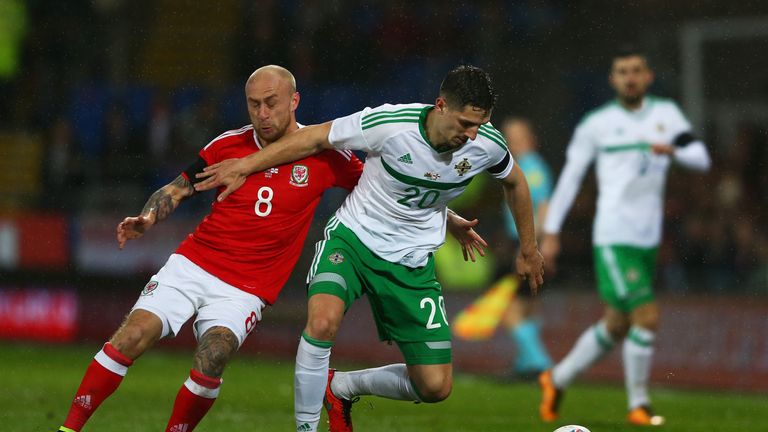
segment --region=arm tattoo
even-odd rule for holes
[[[194,194],[195,190],[191,183],[182,175],[180,175],[169,184],[172,186],[174,186],[184,191],[186,195]]]
[[[194,193],[194,188],[187,179],[180,175],[173,181],[169,185],[155,191],[149,198],[142,211],[141,215],[149,215],[152,211],[156,211],[156,222],[166,219],[175,209],[178,205],[183,197],[189,196]],[[181,191],[181,197],[174,199],[169,190],[169,186],[177,189]]]
[[[169,194],[165,190],[163,187],[152,194],[145,205],[142,211],[142,215],[149,215],[152,211],[156,212],[156,222],[165,219],[174,209],[173,201]]]
[[[239,341],[232,331],[224,327],[213,327],[204,334],[200,341],[194,357],[194,368],[206,375],[212,377],[221,377],[227,363],[232,356],[239,349]]]

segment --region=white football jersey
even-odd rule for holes
[[[502,134],[489,124],[482,125],[475,140],[470,140],[456,150],[438,151],[430,144],[425,131],[426,115],[434,106],[417,103],[397,105],[388,104],[368,109],[334,120],[329,137],[331,144],[340,149],[363,151],[367,153],[362,176],[358,184],[336,213],[337,218],[354,232],[363,243],[382,259],[412,267],[425,266],[429,254],[437,250],[444,242],[446,229],[447,204],[464,190],[474,176],[486,170],[495,178],[505,178],[510,172],[514,164]]]
[[[673,144],[678,136],[690,132],[691,126],[675,103],[670,100],[647,96],[638,110],[629,112],[615,100],[587,114],[577,127],[567,150],[566,163],[550,203],[544,227],[545,232],[555,233],[559,231],[589,165],[595,160],[598,190],[599,195],[593,229],[593,244],[598,245],[620,244],[641,247],[656,247],[661,239],[665,182],[671,158],[667,155],[656,155],[651,150],[650,143]]]

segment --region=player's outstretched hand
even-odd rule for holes
[[[527,280],[532,293],[537,295],[539,288],[543,285],[544,267],[544,258],[537,248],[534,252],[526,254],[522,253],[519,253],[516,259],[516,266],[518,275],[522,280]]]
[[[127,240],[130,240],[140,238],[148,228],[154,225],[155,219],[154,217],[146,216],[139,216],[135,217],[126,217],[117,227],[117,238],[119,249],[123,249]]]
[[[218,163],[205,167],[203,172],[196,174],[196,178],[205,179],[199,182],[194,185],[196,191],[206,191],[221,186],[225,186],[225,189],[218,195],[217,200],[222,201],[229,195],[238,189],[244,183],[247,176],[239,168],[238,163],[240,159],[228,159]]]
[[[448,230],[452,235],[460,244],[462,248],[463,257],[465,261],[469,261],[476,262],[475,252],[484,257],[485,255],[485,250],[488,246],[486,242],[473,228],[480,222],[476,219],[469,221],[455,213],[448,211]]]

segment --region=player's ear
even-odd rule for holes
[[[295,111],[298,107],[300,100],[300,93],[297,91],[293,93],[291,103],[291,111]]]
[[[443,113],[445,109],[447,103],[444,97],[440,96],[436,99],[435,106],[436,110],[440,112],[441,113]]]
[[[648,86],[652,85],[655,79],[655,75],[653,71],[654,70],[648,69]]]

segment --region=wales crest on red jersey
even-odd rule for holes
[[[308,186],[309,170],[307,166],[303,165],[293,165],[291,173],[291,179],[289,182],[291,185],[299,187],[304,187]]]

